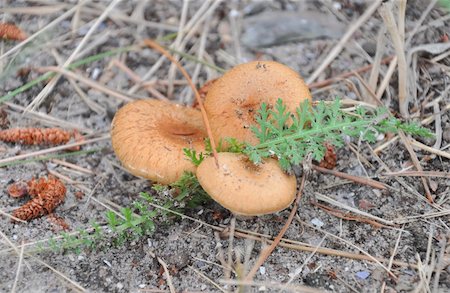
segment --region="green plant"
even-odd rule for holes
[[[391,116],[385,108],[377,108],[373,113],[362,107],[357,107],[353,113],[344,111],[341,107],[341,103],[339,99],[330,104],[319,102],[317,106],[313,107],[307,101],[303,103],[296,109],[296,113],[290,113],[286,108],[281,99],[279,99],[272,110],[264,102],[256,117],[257,125],[252,126],[252,131],[259,140],[259,144],[255,145],[247,144],[243,152],[255,163],[259,163],[263,158],[276,157],[284,170],[289,170],[292,165],[298,165],[309,153],[317,161],[323,160],[325,149],[324,142],[340,148],[344,143],[344,135],[371,143],[375,142],[378,134],[383,133],[395,133],[401,130],[406,133],[423,137],[429,137],[433,136],[429,130],[415,123],[405,123],[396,118]]]
[[[290,170],[292,166],[300,164],[307,155],[311,154],[314,159],[318,161],[323,159],[326,149],[325,143],[338,147],[344,146],[344,135],[371,143],[375,142],[378,134],[395,133],[401,130],[408,134],[424,137],[433,137],[432,133],[427,129],[414,122],[406,123],[394,117],[384,108],[378,108],[372,112],[362,107],[357,107],[353,113],[342,110],[340,99],[336,99],[333,103],[320,102],[313,108],[307,100],[297,108],[295,113],[289,112],[281,99],[278,99],[272,109],[267,104],[263,103],[255,118],[256,125],[251,126],[251,130],[259,140],[259,144],[240,143],[235,138],[227,138],[228,146],[227,150],[218,149],[218,151],[228,151],[245,154],[256,164],[261,162],[263,158],[276,157],[284,170]],[[198,166],[204,158],[210,154],[210,146],[206,140],[206,154],[201,153],[197,156],[196,151],[185,149],[185,153],[190,160]]]
[[[109,210],[105,214],[107,226],[102,226],[96,222],[92,223],[90,228],[78,230],[76,234],[70,234],[66,232],[62,232],[58,237],[51,238],[45,243],[37,243],[38,252],[48,249],[59,252],[63,250],[70,250],[76,253],[80,253],[82,249],[94,249],[100,240],[106,238],[105,227],[107,227],[114,233],[112,237],[114,245],[121,245],[127,240],[140,238],[146,235],[150,235],[156,230],[155,219],[158,216],[166,216],[169,214],[164,210],[149,209],[148,203],[157,200],[147,193],[141,191],[140,195],[141,199],[134,202],[131,207],[122,208],[119,214]],[[160,203],[166,210],[171,208],[181,213],[185,207],[192,208],[209,200],[209,196],[201,187],[194,174],[190,172],[186,172],[178,181],[168,186],[159,185],[155,184],[152,188],[158,192],[162,192],[167,189],[173,189],[177,196]]]

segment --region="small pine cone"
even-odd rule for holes
[[[28,192],[33,198],[24,205],[14,211],[12,215],[20,219],[27,221],[52,212],[55,208],[63,202],[66,194],[66,188],[61,181],[50,175],[48,179],[40,178],[39,180],[33,179],[28,182]]]
[[[9,185],[7,190],[9,195],[12,197],[13,197],[17,198],[25,196],[28,192],[28,185],[27,183],[23,181],[20,181]]]
[[[45,212],[43,208],[42,207],[44,203],[44,199],[37,197],[35,197],[26,203],[21,207],[15,210],[12,214],[12,216],[25,221],[29,221],[30,220],[41,216],[45,214]]]
[[[328,169],[334,169],[336,165],[337,160],[337,156],[333,147],[333,146],[327,143],[325,144],[326,150],[323,160],[319,163],[319,166]]]
[[[15,25],[10,23],[0,23],[0,38],[21,41],[26,39],[27,35],[20,29]]]
[[[12,142],[24,144],[29,145],[58,145],[67,143],[70,139],[72,135],[71,131],[67,131],[57,128],[16,128],[14,129],[0,130],[0,140],[7,142]]]

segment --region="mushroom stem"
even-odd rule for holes
[[[189,75],[185,70],[173,57],[167,50],[154,41],[149,39],[145,39],[144,42],[145,45],[156,50],[169,59],[172,63],[176,65],[187,81],[189,85],[193,91],[196,98],[198,104],[200,108],[203,120],[207,133],[209,139],[211,144],[213,154],[215,161],[217,167],[219,167],[216,145],[212,134],[208,118],[202,101],[198,92]]]

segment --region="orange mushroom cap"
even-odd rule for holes
[[[116,113],[112,123],[111,138],[113,148],[118,158],[127,170],[134,175],[144,177],[163,184],[169,184],[178,180],[185,171],[196,172],[196,166],[183,154],[183,148],[190,148],[199,152],[204,151],[204,140],[206,133],[202,120],[201,114],[198,110],[158,100],[139,100],[127,104]]]
[[[257,139],[251,131],[250,126],[255,123],[255,116],[261,105],[264,101],[270,107],[274,105],[277,100],[281,98],[289,111],[294,114],[296,108],[306,99],[312,100],[310,91],[307,86],[298,73],[286,66],[277,62],[271,61],[254,61],[239,65],[233,68],[212,84],[207,94],[205,102],[205,108],[209,118],[214,139],[218,141],[227,138],[234,138],[254,144],[258,143]]]
[[[218,153],[219,167],[217,167],[213,157],[209,157],[203,160],[197,170],[197,177],[200,184],[203,188],[213,199],[224,207],[237,214],[251,216],[273,213],[287,208],[295,199],[296,189],[296,177],[285,173],[280,167],[278,163],[275,159],[267,159],[262,163],[258,165],[253,164],[245,155],[233,153],[222,152]]]

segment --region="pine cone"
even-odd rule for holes
[[[63,202],[66,194],[66,188],[62,182],[53,176],[49,176],[48,180],[44,178],[30,180],[27,184],[28,186],[28,193],[32,196],[31,200],[21,207],[15,210],[12,214],[13,216],[22,220],[28,221],[30,220],[52,212],[55,208]]]
[[[13,40],[17,40],[21,41],[26,39],[27,35],[20,29],[15,25],[10,23],[0,23],[0,38]]]
[[[57,128],[12,128],[14,129],[0,130],[0,140],[7,142],[11,142],[24,144],[31,145],[58,145],[67,143],[70,139],[73,134],[69,131],[64,130]]]
[[[333,169],[336,167],[337,157],[337,156],[333,147],[333,146],[327,143],[325,143],[326,151],[324,157],[322,161],[320,161],[319,166],[328,169]]]

